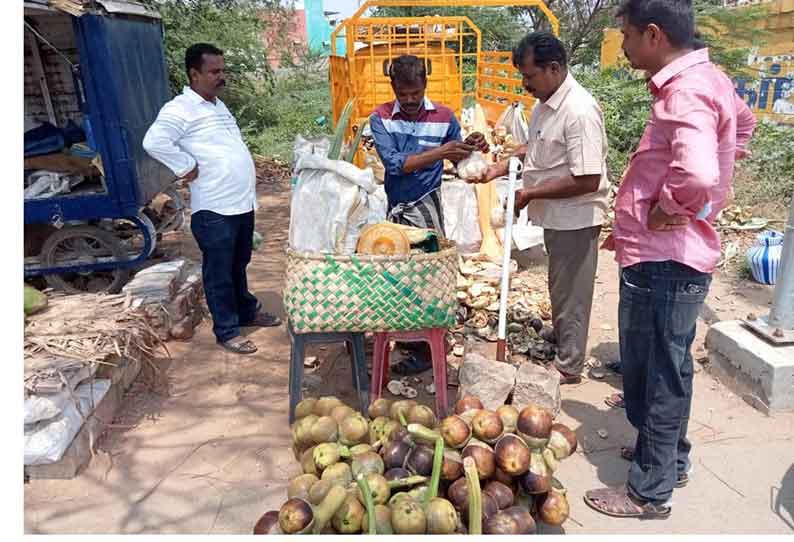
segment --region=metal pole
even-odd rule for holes
[[[507,200],[505,212],[505,223],[503,243],[503,257],[499,314],[498,327],[497,360],[504,362],[506,358],[506,341],[507,307],[509,295],[510,271],[512,240],[512,228],[514,217],[515,187],[518,175],[522,169],[522,162],[517,157],[510,157],[509,162],[509,174]]]
[[[770,312],[769,321],[770,326],[784,330],[794,330],[794,198],[792,198],[787,222],[784,232],[784,243],[774,296],[772,308]]]

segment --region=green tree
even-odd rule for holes
[[[741,76],[752,79],[756,75],[747,65],[747,58],[752,48],[763,45],[770,33],[761,26],[767,12],[766,7],[762,5],[745,6],[739,9],[724,8],[721,0],[695,0],[694,5],[698,27],[706,44],[709,48],[712,61],[721,66],[731,77]]]

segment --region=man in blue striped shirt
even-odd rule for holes
[[[457,163],[477,150],[488,153],[488,145],[482,133],[472,133],[465,142],[461,141],[461,128],[451,108],[431,102],[425,95],[427,76],[424,61],[413,55],[402,55],[391,62],[389,73],[396,100],[378,106],[370,117],[370,127],[377,151],[385,168],[385,189],[388,201],[389,221],[411,226],[435,230],[440,236],[444,236],[443,212],[440,191],[444,159]],[[390,369],[396,374],[406,375],[422,373],[432,367],[429,348],[421,342],[411,348],[413,355]]]
[[[370,117],[370,127],[377,151],[385,168],[385,190],[387,195],[390,221],[434,230],[444,236],[443,217],[440,190],[444,159],[457,162],[467,157],[475,150],[488,151],[488,145],[483,135],[475,132],[468,137],[465,142],[461,141],[461,129],[453,111],[444,105],[434,103],[425,96],[427,78],[424,60],[412,55],[403,55],[393,60],[389,68],[389,73],[396,100],[378,106]]]

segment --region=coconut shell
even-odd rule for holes
[[[331,411],[330,415],[338,424],[342,423],[344,419],[356,413],[350,406],[342,404],[334,407]]]
[[[487,483],[483,489],[483,491],[494,497],[500,510],[508,508],[514,504],[514,494],[512,489],[503,483],[492,480]]]
[[[521,438],[513,434],[505,434],[496,444],[494,449],[497,466],[505,473],[510,476],[518,476],[523,474],[528,470],[530,463],[530,449]]]
[[[435,428],[437,421],[435,414],[432,409],[425,405],[416,405],[408,411],[407,419],[408,423],[416,423],[428,428]]]
[[[531,449],[541,449],[545,447],[549,440],[553,423],[553,418],[551,413],[545,409],[535,405],[530,405],[521,410],[517,423],[517,431]]]
[[[480,480],[486,480],[491,478],[495,472],[496,466],[495,454],[492,448],[486,444],[478,441],[472,441],[463,449],[462,458],[471,457],[475,462]]]
[[[480,440],[487,442],[493,442],[503,433],[503,425],[501,419],[497,413],[489,410],[481,409],[475,415],[472,421],[472,430],[475,437]]]
[[[458,449],[463,448],[468,442],[471,436],[471,429],[467,423],[460,416],[454,415],[446,418],[442,421],[439,427],[439,431],[447,446]]]
[[[370,404],[368,410],[368,414],[369,418],[374,420],[379,417],[388,417],[390,408],[392,403],[389,399],[383,398],[378,398]]]
[[[386,255],[402,255],[410,253],[410,242],[403,230],[390,223],[379,223],[367,227],[363,229],[358,240],[356,252],[360,254],[366,254],[383,256]]]
[[[469,410],[479,410],[484,408],[482,403],[477,397],[473,396],[465,396],[457,401],[454,408],[454,413],[459,415]]]
[[[254,535],[265,535],[270,534],[271,530],[278,525],[278,519],[279,511],[275,510],[271,510],[262,515],[254,527],[253,532]]]
[[[504,433],[511,433],[515,432],[519,413],[518,409],[512,405],[501,405],[496,411],[502,421]]]
[[[328,443],[337,441],[339,433],[337,422],[331,416],[324,416],[319,418],[315,424],[311,428],[310,432],[313,444],[317,444]]]
[[[535,534],[537,530],[537,525],[529,510],[522,506],[515,506],[505,509],[500,513],[512,516],[518,523],[519,530],[518,534]]]
[[[308,398],[304,399],[297,404],[295,410],[295,416],[297,420],[298,420],[312,414],[318,399],[314,398]]]

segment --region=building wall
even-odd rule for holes
[[[260,13],[260,17],[266,25],[262,35],[262,39],[267,50],[268,60],[269,65],[274,69],[281,67],[282,60],[286,55],[296,62],[308,49],[308,42],[305,9],[295,9],[290,21],[277,21],[265,11]],[[287,34],[286,40],[283,35],[286,30]]]
[[[737,92],[746,102],[758,117],[781,123],[794,125],[794,0],[776,0],[765,2],[742,0],[735,0],[727,4],[745,5],[762,3],[766,5],[768,15],[763,22],[763,26],[769,33],[764,46],[759,48],[748,56],[748,67],[753,70],[757,70],[757,76],[752,79],[740,77],[734,79]],[[621,49],[622,36],[619,29],[606,29],[602,43],[601,67],[628,66]]]

